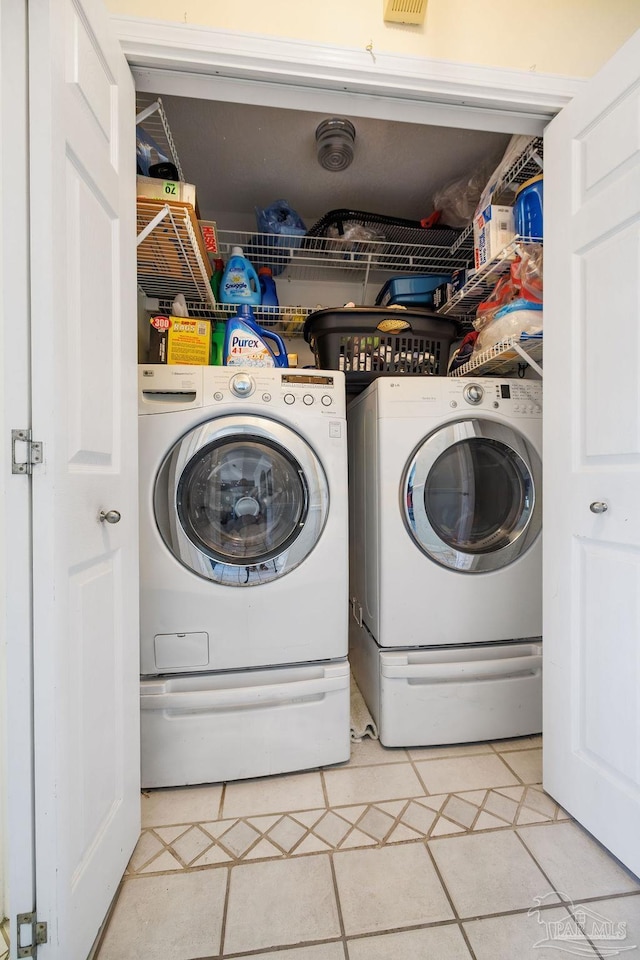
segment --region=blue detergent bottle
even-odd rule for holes
[[[279,305],[275,281],[274,281],[271,268],[267,266],[261,266],[258,270],[258,274],[261,291],[261,302],[262,306],[267,306],[278,307]]]
[[[228,366],[261,367],[288,367],[288,359],[285,344],[280,336],[259,326],[249,305],[240,305],[237,314],[227,319],[226,324],[223,363]],[[274,350],[267,341],[274,343]]]
[[[241,247],[235,246],[225,268],[220,284],[220,302],[231,304],[240,304],[261,305],[261,290],[258,276],[251,262],[245,258]]]

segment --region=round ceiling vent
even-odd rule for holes
[[[318,161],[323,168],[329,171],[342,171],[350,165],[353,159],[353,148],[356,132],[352,123],[346,119],[336,118],[331,118],[320,123],[316,130],[316,140]]]

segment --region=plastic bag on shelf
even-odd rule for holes
[[[533,302],[542,302],[543,296],[543,248],[541,243],[519,244],[519,271],[518,278],[520,293],[522,297]]]
[[[471,222],[477,207],[484,188],[492,171],[492,165],[485,163],[471,174],[451,181],[435,192],[433,198],[434,209],[440,212],[441,221],[451,227],[458,228],[464,228]]]
[[[306,234],[306,226],[297,212],[291,208],[286,200],[281,199],[276,201],[266,208],[255,207],[256,219],[258,231],[262,233],[275,234],[302,235]]]
[[[340,248],[345,250],[344,259],[353,260],[366,259],[367,248],[366,244],[375,241],[385,241],[385,235],[374,229],[354,222],[346,222],[339,227],[335,225],[329,226],[326,231],[326,238],[339,242]]]
[[[302,238],[306,233],[306,226],[297,212],[291,207],[285,199],[275,200],[268,208],[255,207],[256,221],[258,232],[267,236],[257,240],[245,250],[245,254],[257,265],[262,265],[270,267],[274,277],[282,273],[291,257],[284,255],[271,255],[269,250],[259,249],[266,247],[278,247],[295,248],[300,246]]]
[[[531,335],[540,332],[543,326],[542,303],[534,303],[523,298],[519,298],[511,301],[497,310],[490,321],[485,324],[480,331],[474,347],[474,355],[482,352],[488,349],[496,343],[508,337],[518,337],[524,333]]]

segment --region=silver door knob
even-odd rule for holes
[[[592,513],[597,514],[601,514],[607,511],[608,505],[606,502],[596,501],[590,504],[590,509]]]
[[[105,522],[112,524],[118,523],[121,519],[121,514],[116,510],[111,510],[107,511],[101,511],[98,518],[100,522]]]

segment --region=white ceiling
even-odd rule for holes
[[[506,134],[348,117],[356,128],[353,164],[343,172],[326,172],[316,160],[315,129],[329,114],[161,95],[186,180],[195,184],[201,218],[216,221],[222,230],[251,229],[255,226],[254,206],[266,207],[281,197],[301,215],[308,229],[329,210],[344,208],[416,220],[432,213],[434,191],[456,178],[473,174],[482,165],[488,173],[498,164],[510,137]]]

